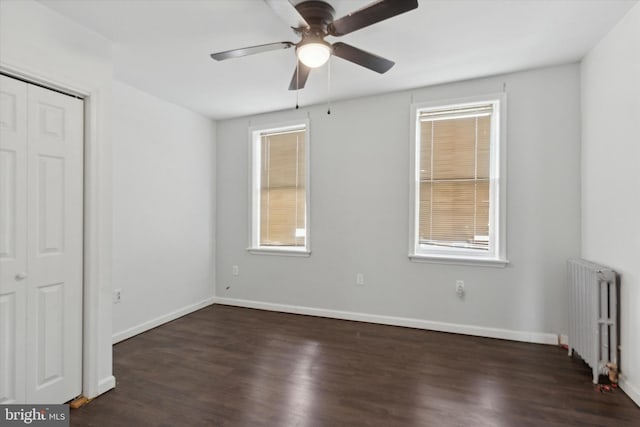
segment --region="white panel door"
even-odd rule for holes
[[[25,376],[26,344],[24,340],[26,324],[26,302],[27,290],[26,279],[27,273],[26,256],[27,204],[26,192],[27,176],[27,84],[0,75],[0,403],[25,402]]]
[[[2,76],[2,82],[12,81],[11,85],[24,85],[26,97],[26,127],[20,160],[16,160],[15,177],[2,166],[2,217],[3,245],[9,245],[12,237],[23,253],[15,257],[16,261],[2,263],[2,296],[7,295],[7,309],[3,310],[0,301],[0,336],[8,345],[0,351],[9,355],[7,365],[15,358],[15,380],[6,387],[16,390],[10,401],[34,403],[62,403],[81,394],[82,360],[83,159],[83,101],[56,92],[13,80]],[[5,198],[8,205],[22,203],[14,219],[11,215],[12,209],[5,207]],[[12,146],[5,144],[3,131],[2,149],[9,153]],[[11,164],[10,155],[1,161]],[[5,229],[11,237],[5,239]]]
[[[27,380],[26,391],[28,403],[62,403],[81,394],[82,352],[83,168],[83,101],[35,86],[29,85],[28,90],[28,142],[27,214],[28,282],[27,307]]]

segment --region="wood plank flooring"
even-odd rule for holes
[[[620,389],[610,393],[599,393],[591,383],[590,371],[582,361],[567,356],[566,350],[552,346],[521,343],[388,326],[295,315],[216,305],[204,309],[120,343],[114,347],[114,372],[118,382],[116,388],[71,413],[71,426],[428,426],[640,426],[640,409]]]

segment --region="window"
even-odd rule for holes
[[[412,163],[416,166],[412,175],[412,209],[414,213],[412,223],[410,257],[414,259],[463,263],[477,263],[503,265],[507,263],[505,253],[504,182],[502,173],[504,152],[504,95],[495,97],[462,101],[448,104],[414,105],[413,111],[415,122],[415,141],[412,152]]]
[[[300,255],[308,255],[310,251],[308,221],[309,194],[308,151],[308,122],[265,129],[252,128],[251,133],[252,173],[252,233],[249,251],[259,253],[274,253]]]

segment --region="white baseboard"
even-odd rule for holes
[[[533,343],[558,345],[558,335],[549,333],[531,332],[457,324],[410,318],[388,316],[336,310],[322,309],[310,307],[287,305],[248,300],[219,297],[214,297],[215,303],[234,306],[314,316],[398,326],[437,331],[517,341]]]
[[[116,383],[116,381],[115,376],[111,375],[99,381],[98,388],[98,395],[102,394],[114,388],[115,388]]]
[[[210,305],[214,304],[215,297],[211,297],[161,316],[155,318],[120,332],[118,332],[112,335],[112,343],[114,344],[154,328],[163,324]]]
[[[640,388],[634,385],[630,382],[623,376],[620,378],[619,385],[622,390],[640,407]]]

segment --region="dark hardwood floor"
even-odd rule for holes
[[[591,382],[590,370],[578,359],[568,357],[564,349],[552,346],[521,343],[388,326],[294,315],[217,305],[204,309],[118,344],[114,348],[114,369],[118,387],[71,413],[71,426],[474,426],[640,426],[640,409],[621,390],[605,393],[597,392]]]

